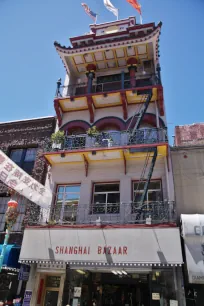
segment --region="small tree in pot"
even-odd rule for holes
[[[90,138],[94,138],[95,140],[95,144],[96,146],[99,145],[100,137],[100,132],[98,131],[96,126],[94,126],[92,127],[87,130],[87,134]]]
[[[59,131],[56,132],[51,135],[51,139],[53,146],[54,149],[61,149],[63,144],[64,144],[65,138],[64,131],[57,130]]]

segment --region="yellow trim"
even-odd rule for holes
[[[84,96],[83,96],[79,98],[74,98],[74,102],[73,100],[72,102],[70,98],[62,99],[64,100],[59,100],[59,104],[63,112],[66,112],[78,110],[88,110],[87,102],[87,98]],[[84,101],[85,104],[86,102],[86,106],[84,106],[76,107],[75,101],[79,101],[83,99]],[[71,108],[65,108],[64,103],[68,103],[67,102],[73,105],[73,107]]]
[[[137,93],[134,93],[133,95],[132,91],[128,90],[127,92],[126,90],[126,95],[128,104],[144,103],[146,99],[146,95],[145,94],[143,95],[137,95]],[[157,88],[153,88],[152,91],[152,98],[151,100],[152,102],[157,100]]]
[[[106,154],[114,152],[119,152],[121,156],[116,158],[116,157],[105,159],[100,158],[96,160],[93,160],[89,158],[89,153],[90,155],[92,151],[80,152],[74,152],[76,153],[69,152],[65,152],[65,156],[72,154],[73,155],[79,155],[83,160],[83,154],[86,158],[89,164],[105,162],[103,163],[118,161],[123,160],[123,151],[127,161],[129,161],[137,159],[145,159],[147,155],[147,152],[140,152],[130,153],[129,149],[126,149],[118,148],[116,149],[109,150],[107,149],[101,150],[98,152]],[[58,151],[60,152],[57,154],[45,154],[45,158],[49,161],[51,165],[62,164],[78,165],[84,163],[84,161],[69,161],[63,162],[63,157],[61,162],[52,161],[51,157],[56,155],[60,155],[62,151]],[[167,155],[167,149],[166,145],[162,145],[157,147],[158,153],[158,158],[166,157]],[[152,154],[149,156],[153,156],[153,152]]]
[[[143,43],[145,44],[133,45],[135,51],[135,55],[131,56],[128,56],[127,50],[128,46],[124,47],[118,47],[110,50],[113,51],[114,57],[113,59],[107,59],[105,55],[105,50],[95,50],[95,52],[84,52],[86,53],[82,54],[81,55],[84,60],[84,54],[90,54],[92,57],[93,61],[88,63],[86,62],[85,62],[82,64],[75,64],[74,56],[78,56],[76,55],[71,56],[71,58],[75,67],[76,71],[80,74],[84,74],[84,70],[83,72],[79,72],[78,68],[82,67],[86,68],[85,69],[87,68],[83,66],[87,65],[85,64],[95,64],[97,68],[97,63],[104,62],[105,62],[106,65],[108,61],[115,60],[116,64],[117,67],[113,68],[106,68],[96,70],[98,71],[106,71],[110,69],[115,70],[119,68],[126,67],[126,65],[122,66],[118,66],[118,59],[125,59],[127,63],[128,58],[132,57],[136,57],[137,61],[138,60],[140,55],[147,55],[147,59],[149,59],[150,58],[148,52],[148,45],[147,43]],[[96,52],[102,52],[103,56],[103,60],[97,61],[94,55]],[[119,49],[123,49],[124,51],[125,56],[123,57],[117,57],[116,50]],[[145,46],[146,48],[146,53],[138,54],[138,47],[140,46]]]
[[[100,108],[107,107],[116,106],[120,106],[122,105],[122,101],[120,93],[108,93],[107,91],[107,100],[109,96],[115,96],[119,98],[119,100],[120,101],[111,103],[103,104],[98,103],[96,99],[99,98],[103,97],[103,95],[100,95],[92,96],[93,102],[95,107]]]

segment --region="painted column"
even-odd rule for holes
[[[93,64],[89,64],[89,66],[88,64],[86,68],[87,70],[86,75],[88,79],[87,88],[87,92],[88,94],[92,93],[92,86],[93,80],[95,77],[96,66]]]
[[[130,80],[131,88],[135,88],[136,86],[136,75],[135,75],[137,71],[137,66],[138,62],[136,58],[129,58],[127,62],[128,67],[130,76]]]

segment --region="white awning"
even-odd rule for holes
[[[204,215],[195,214],[191,215],[187,215],[181,214],[182,228],[182,232],[185,245],[185,249],[187,266],[188,271],[189,283],[204,284]]]
[[[179,228],[127,228],[103,229],[91,228],[85,229],[63,228],[39,228],[37,229],[31,228],[25,230],[23,240],[20,257],[21,262],[29,263],[36,262],[40,263],[53,262],[65,262],[74,265],[98,265],[102,266],[113,265],[125,265],[129,266],[133,265],[138,266],[159,265],[163,266],[170,265],[180,265],[183,263],[180,240]]]

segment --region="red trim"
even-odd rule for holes
[[[125,122],[124,122],[119,118],[113,117],[112,116],[108,117],[102,118],[95,122],[94,125],[100,130],[101,130],[106,126],[111,125],[109,124],[114,125],[120,130],[120,131],[125,130]]]
[[[123,111],[123,117],[125,121],[128,117],[127,103],[126,94],[123,92],[119,93],[121,94],[122,105]]]
[[[90,123],[93,123],[94,121],[94,114],[93,107],[94,103],[93,105],[93,100],[91,95],[88,95],[87,98],[87,103],[90,115]]]
[[[62,123],[62,117],[60,112],[60,108],[59,99],[55,99],[54,102],[54,106],[56,113],[59,124],[60,127]]]
[[[88,176],[88,172],[89,164],[84,154],[83,155],[84,160],[85,172],[85,176],[87,177]]]
[[[124,173],[126,176],[127,170],[127,164],[124,152],[123,150],[123,154],[124,166]]]
[[[129,229],[130,228],[173,228],[178,228],[177,224],[173,222],[169,223],[153,224],[150,225],[144,224],[136,224],[118,225],[99,225],[101,226],[93,225],[84,225],[86,224],[78,225],[57,225],[35,226],[26,226],[26,229],[39,229],[37,228],[43,229],[41,228],[45,229],[49,228],[50,229],[61,229],[70,228],[77,229],[75,228],[81,229],[79,228],[94,229],[92,228],[101,230],[99,229],[103,228],[104,229],[110,229],[125,228]]]
[[[79,153],[96,151],[111,150],[109,151],[116,150],[120,150],[134,148],[144,148],[164,146],[168,147],[168,143],[164,142],[165,143],[161,142],[163,143],[145,144],[129,145],[123,146],[111,147],[93,148],[86,149],[72,150],[63,150],[63,153]],[[52,152],[47,152],[43,153],[45,157],[45,155],[54,155],[59,154],[62,152],[60,151],[56,152],[54,151]]]
[[[157,97],[159,110],[161,116],[164,116],[164,100],[163,91],[163,87],[160,85],[159,84],[158,91],[158,99]]]
[[[87,122],[80,120],[73,120],[75,121],[71,121],[67,123],[60,128],[64,130],[64,131],[68,131],[69,133],[69,129],[80,128],[84,130],[86,132],[90,127],[90,126]]]
[[[44,279],[41,279],[39,284],[38,293],[37,300],[37,304],[41,304],[42,295],[44,284]]]

